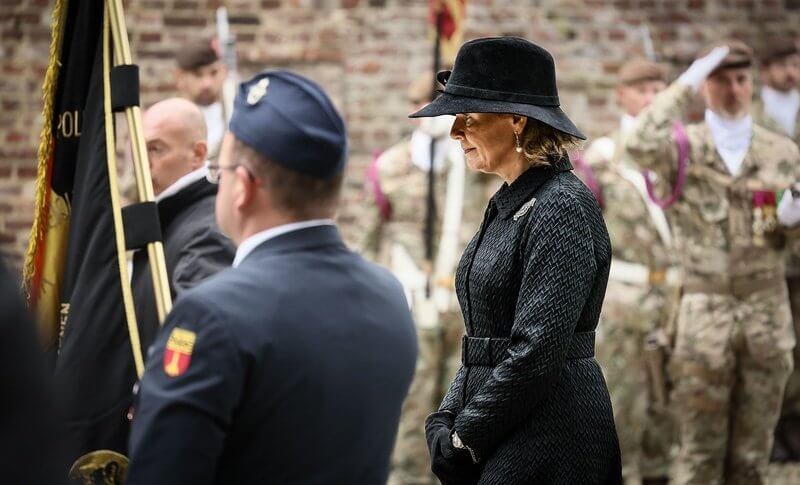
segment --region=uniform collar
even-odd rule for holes
[[[636,124],[637,118],[626,113],[621,116],[620,121],[620,131],[623,135],[627,135],[632,131]]]
[[[705,120],[717,151],[722,159],[729,173],[734,176],[738,175],[751,144],[753,133],[753,126],[752,117],[748,115],[737,119],[728,119],[721,116],[709,109],[705,110]]]
[[[772,118],[785,135],[792,137],[795,133],[798,114],[798,110],[800,110],[800,91],[794,89],[788,92],[781,92],[767,86],[763,86],[761,93],[763,104],[763,110],[765,114]]]
[[[334,221],[330,219],[316,219],[291,223],[278,226],[262,231],[251,236],[246,239],[238,246],[232,266],[237,267],[253,252],[261,247],[280,248],[286,243],[293,245],[294,238],[280,237],[282,236],[292,234],[304,229],[315,228],[320,226],[332,228],[333,232],[338,234]],[[303,242],[316,242],[313,237]],[[311,232],[305,236],[311,235]],[[324,233],[329,236],[328,232]]]
[[[558,173],[574,169],[566,155],[559,158],[551,157],[549,165],[532,167],[522,174],[509,186],[506,182],[493,197],[491,202],[496,206],[500,216],[506,219],[510,217],[526,203],[530,200],[535,192],[548,180]]]
[[[415,130],[412,134],[409,147],[411,155],[411,161],[417,168],[426,172],[430,170],[431,164],[431,145],[433,138],[428,134],[420,130]],[[446,158],[455,141],[447,137],[440,137],[435,139],[434,152],[434,159],[433,163],[435,172],[440,172],[445,165]]]

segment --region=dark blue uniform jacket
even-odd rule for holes
[[[335,226],[318,226],[288,233],[262,243],[236,267],[224,271],[183,294],[168,317],[148,359],[135,410],[130,446],[131,464],[128,485],[154,484],[385,484],[402,403],[412,380],[416,357],[414,327],[401,286],[386,270],[370,263],[345,247]]]

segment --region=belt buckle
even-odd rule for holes
[[[665,269],[653,270],[651,269],[648,274],[648,282],[650,286],[664,284],[666,281],[666,276],[667,272]]]
[[[442,288],[450,290],[455,290],[455,276],[450,276],[440,277],[435,280],[435,285]]]

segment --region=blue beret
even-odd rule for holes
[[[343,172],[347,155],[347,135],[344,121],[325,92],[314,82],[300,75],[283,70],[261,72],[248,81],[241,84],[236,97],[229,129],[236,138],[268,159],[289,169],[316,178],[329,179]]]

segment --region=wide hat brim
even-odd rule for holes
[[[478,98],[465,96],[454,95],[443,91],[436,99],[418,111],[409,115],[410,118],[433,117],[444,115],[453,115],[465,113],[495,113],[514,114],[532,118],[548,125],[555,129],[583,140],[587,138],[558,106],[540,106],[531,104]]]

